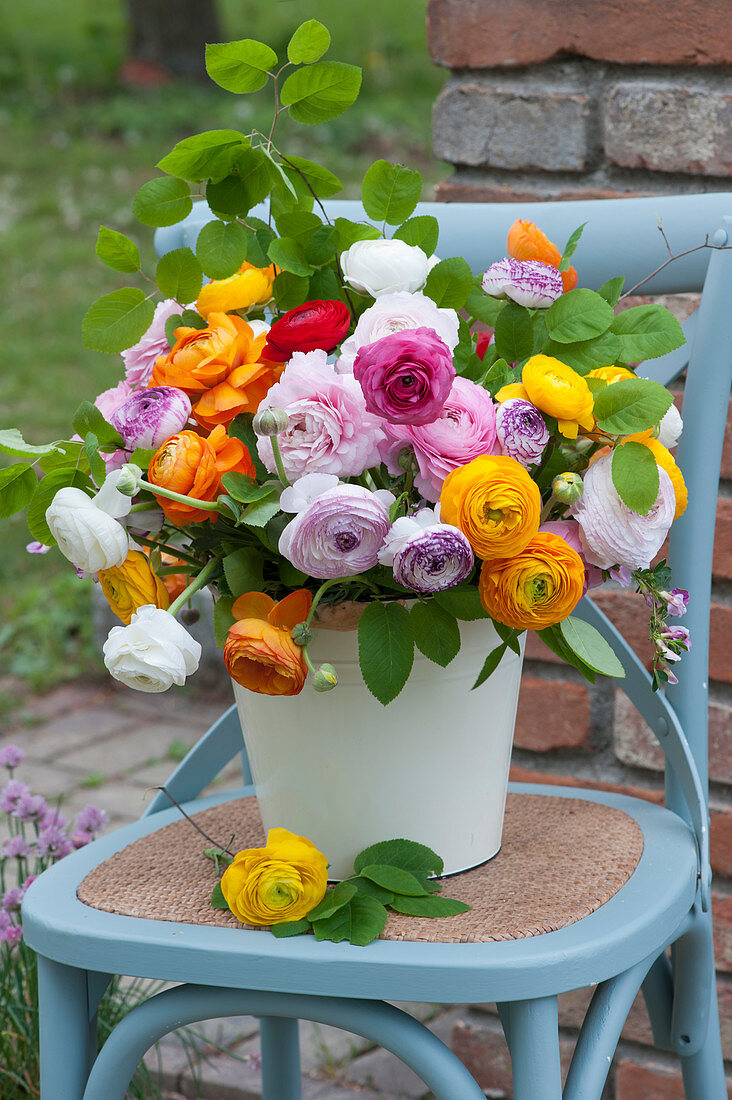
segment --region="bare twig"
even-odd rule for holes
[[[619,301],[631,296],[642,286],[651,280],[669,265],[676,260],[706,248],[714,250],[728,250],[732,248],[732,245],[714,245],[709,242],[709,236],[707,235],[703,243],[676,254],[671,254],[668,259],[661,264],[653,271],[620,296]]]
[[[186,812],[166,788],[165,786],[156,786],[148,789],[160,791],[166,795],[167,797],[193,827],[212,845],[217,849],[222,852],[228,853],[233,858],[235,854],[230,847],[221,845],[213,838],[208,835]],[[229,843],[230,845],[233,841],[233,835]]]

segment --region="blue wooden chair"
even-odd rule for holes
[[[665,268],[645,289],[652,294],[704,290],[701,306],[687,325],[688,346],[650,364],[654,377],[667,384],[688,366],[680,460],[689,489],[689,509],[675,527],[671,552],[675,583],[692,592],[687,620],[694,648],[683,660],[679,686],[653,696],[646,671],[613,627],[588,600],[582,613],[608,635],[628,673],[621,685],[655,733],[667,756],[666,808],[611,793],[519,784],[513,791],[585,799],[626,811],[643,830],[643,852],[636,870],[615,896],[589,916],[557,931],[507,942],[471,943],[376,942],[365,949],[300,937],[280,941],[266,933],[133,918],[89,908],[77,899],[77,886],[91,869],[141,836],[152,833],[179,816],[160,793],[142,819],[65,858],[33,884],[23,906],[25,937],[38,954],[43,1100],[121,1100],[144,1051],[166,1032],[193,1021],[249,1013],[260,1018],[266,1100],[294,1100],[301,1095],[296,1023],[298,1017],[342,1027],[386,1047],[414,1069],[439,1100],[482,1100],[482,1091],[450,1051],[421,1024],[385,1002],[391,1000],[464,1003],[497,1001],[512,1060],[515,1098],[528,1100],[599,1100],[628,1009],[642,986],[658,1047],[680,1054],[688,1100],[723,1100],[726,1095],[720,1041],[712,949],[707,791],[707,715],[708,615],[717,482],[732,366],[732,252],[721,249],[696,251]],[[620,272],[628,274],[627,288],[664,262],[667,254],[657,227],[657,213],[677,253],[708,240],[718,246],[732,244],[732,194],[496,206],[424,204],[441,222],[440,254],[466,256],[476,273],[504,254],[506,230],[517,216],[533,219],[560,245],[580,222],[588,222],[576,259],[584,285],[596,287]],[[198,798],[199,792],[243,748],[240,727],[232,706],[195,746],[170,779],[169,790],[191,812],[242,794]],[[112,972],[182,982],[131,1011],[94,1060],[96,1007]],[[589,985],[596,986],[562,1094],[558,1039],[557,994]],[[210,214],[199,206],[184,224],[157,233],[161,252],[190,242]],[[359,204],[331,202],[330,213],[362,217]],[[244,757],[244,784],[251,780]]]

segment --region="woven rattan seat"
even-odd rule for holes
[[[447,878],[443,893],[471,904],[471,911],[452,917],[431,920],[390,913],[382,939],[436,942],[483,942],[518,939],[545,933],[573,924],[605,904],[630,879],[643,851],[642,831],[630,816],[614,808],[584,800],[509,793],[502,849],[494,859],[472,870]],[[88,906],[122,915],[202,925],[243,927],[230,912],[210,908],[209,900],[215,880],[214,864],[201,854],[206,841],[183,818],[129,845],[95,868],[80,884],[77,897]],[[195,815],[197,823],[209,835],[226,843],[234,833],[233,850],[263,845],[265,836],[255,797],[230,801]]]

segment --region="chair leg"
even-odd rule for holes
[[[513,1002],[498,1007],[509,1040],[513,1076],[514,1100],[561,1100],[562,1091],[558,1028],[558,1004],[556,996]]]
[[[262,1016],[260,1020],[260,1044],[262,1060],[263,1086],[263,1100],[301,1100],[301,1078],[298,1023],[297,1019],[292,1019]]]
[[[87,978],[86,971],[60,964],[42,956],[38,956],[38,991],[39,1009],[41,1094],[42,1100],[78,1100],[83,1095],[95,1050],[92,1044],[93,1029],[90,1023]]]
[[[700,1050],[693,1055],[681,1057],[681,1064],[686,1100],[727,1100],[727,1092],[721,1043],[716,987],[713,983],[710,993],[711,1000],[706,1037]]]

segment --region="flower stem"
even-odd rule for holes
[[[188,554],[179,548],[163,543],[155,541],[137,534],[134,541],[156,550],[167,553],[183,561],[196,566],[201,566],[200,560]]]
[[[305,620],[306,624],[310,625],[314,614],[322,597],[331,586],[344,583],[344,578],[337,578],[326,581],[319,587],[314,596],[310,610]],[[306,661],[308,659],[306,653]]]
[[[199,500],[150,483],[141,478],[138,483],[139,487],[149,491],[156,496],[162,496],[177,502],[190,505],[201,510],[219,512],[219,506],[217,502],[205,501]]]
[[[200,589],[205,586],[221,560],[221,554],[208,562],[201,571],[168,608],[169,613],[175,615],[193,594]]]
[[[278,441],[276,436],[271,436],[270,439],[275,463],[279,479],[285,487],[290,486],[290,482],[287,476],[284,466]]]

